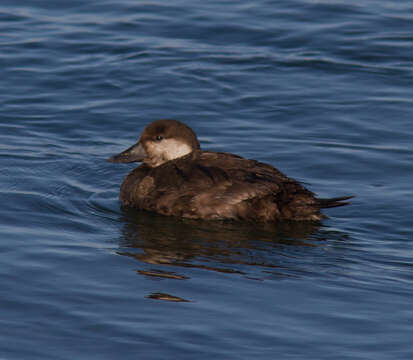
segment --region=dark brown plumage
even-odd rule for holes
[[[124,205],[167,215],[206,220],[227,219],[271,222],[281,220],[322,220],[321,208],[335,207],[348,204],[342,201],[352,197],[341,197],[330,199],[317,199],[313,193],[305,188],[298,182],[286,176],[272,166],[253,160],[249,160],[229,153],[201,151],[195,133],[189,127],[174,120],[160,120],[148,125],[143,132],[138,143],[122,153],[111,158],[112,162],[144,161],[141,165],[128,174],[121,187],[120,199]]]

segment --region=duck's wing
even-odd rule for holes
[[[120,198],[124,205],[138,208],[163,214],[189,218],[208,219],[235,219],[269,221],[280,219],[315,219],[313,215],[319,216],[319,209],[313,194],[296,181],[288,177],[270,165],[247,159],[231,154],[199,151],[187,157],[168,162],[156,168],[150,168],[143,164],[131,172],[125,179],[121,187]]]
[[[242,158],[231,154],[202,152],[198,164],[206,167],[205,171],[222,171],[221,179],[216,185],[196,196],[192,201],[200,208],[205,208],[207,212],[215,211],[217,217],[264,220],[269,221],[286,218],[305,219],[319,219],[320,214],[314,194],[295,180],[288,177],[273,166],[256,161]]]

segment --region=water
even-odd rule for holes
[[[99,1],[59,3],[48,0],[17,2],[5,0],[0,4],[0,63],[1,67],[0,124],[0,255],[0,359],[209,359],[213,357],[224,359],[411,359],[413,274],[412,215],[413,152],[412,47],[413,3],[406,1],[309,1],[203,2],[182,0],[174,2]],[[134,165],[109,164],[103,160],[132,144],[145,124],[158,118],[177,118],[195,128],[204,149],[231,152],[273,164],[323,197],[356,194],[352,206],[327,211],[329,218],[319,226],[303,225],[271,227],[186,221],[120,209],[117,197],[121,181]]]

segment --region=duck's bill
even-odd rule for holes
[[[139,142],[122,152],[107,159],[110,162],[119,163],[123,163],[140,162],[144,160],[147,156],[147,155],[142,145]]]

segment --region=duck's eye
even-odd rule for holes
[[[164,138],[160,135],[158,135],[157,137],[156,135],[156,140],[159,141],[160,141]]]

